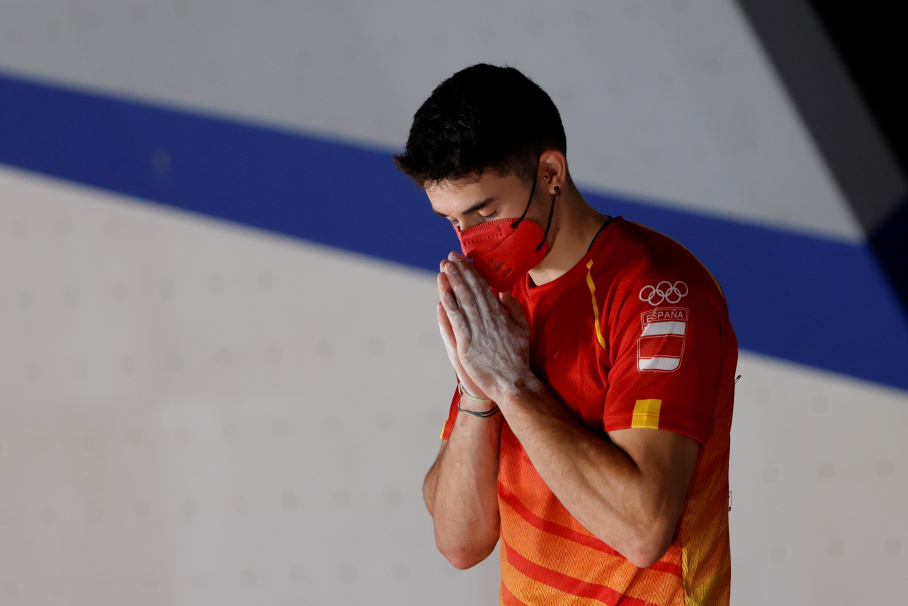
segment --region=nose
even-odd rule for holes
[[[454,228],[461,232],[465,231],[471,228],[485,222],[475,216],[472,220],[468,217],[457,217],[458,225]]]

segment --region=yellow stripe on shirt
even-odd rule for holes
[[[606,344],[600,330],[600,323],[598,305],[595,296],[595,285],[591,276],[591,268],[594,262],[593,260],[590,260],[587,265],[588,273],[586,278],[589,289],[591,293],[594,316],[596,337],[600,346],[605,350],[607,350]]]

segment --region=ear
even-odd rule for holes
[[[561,151],[554,149],[549,149],[542,153],[540,157],[539,168],[539,183],[550,195],[559,194],[564,189],[568,178],[566,157]]]

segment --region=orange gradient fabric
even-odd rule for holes
[[[728,530],[728,466],[737,348],[724,297],[716,281],[691,253],[669,238],[618,217],[603,230],[584,259],[558,280],[535,288],[527,277],[510,291],[522,304],[531,329],[531,367],[557,398],[587,426],[604,433],[620,429],[677,431],[698,441],[701,447],[680,519],[669,550],[656,564],[639,570],[614,549],[587,531],[549,490],[506,421],[502,425],[498,493],[501,522],[501,605],[717,605],[729,603],[730,561]],[[456,392],[441,437],[446,440],[456,428],[458,396]]]

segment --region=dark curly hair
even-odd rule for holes
[[[395,165],[421,187],[445,181],[455,181],[479,176],[485,171],[492,170],[503,176],[513,174],[525,181],[533,180],[539,155],[550,148],[566,153],[566,137],[558,110],[546,92],[516,68],[477,64],[459,71],[438,86],[415,114],[404,152],[394,157]]]

